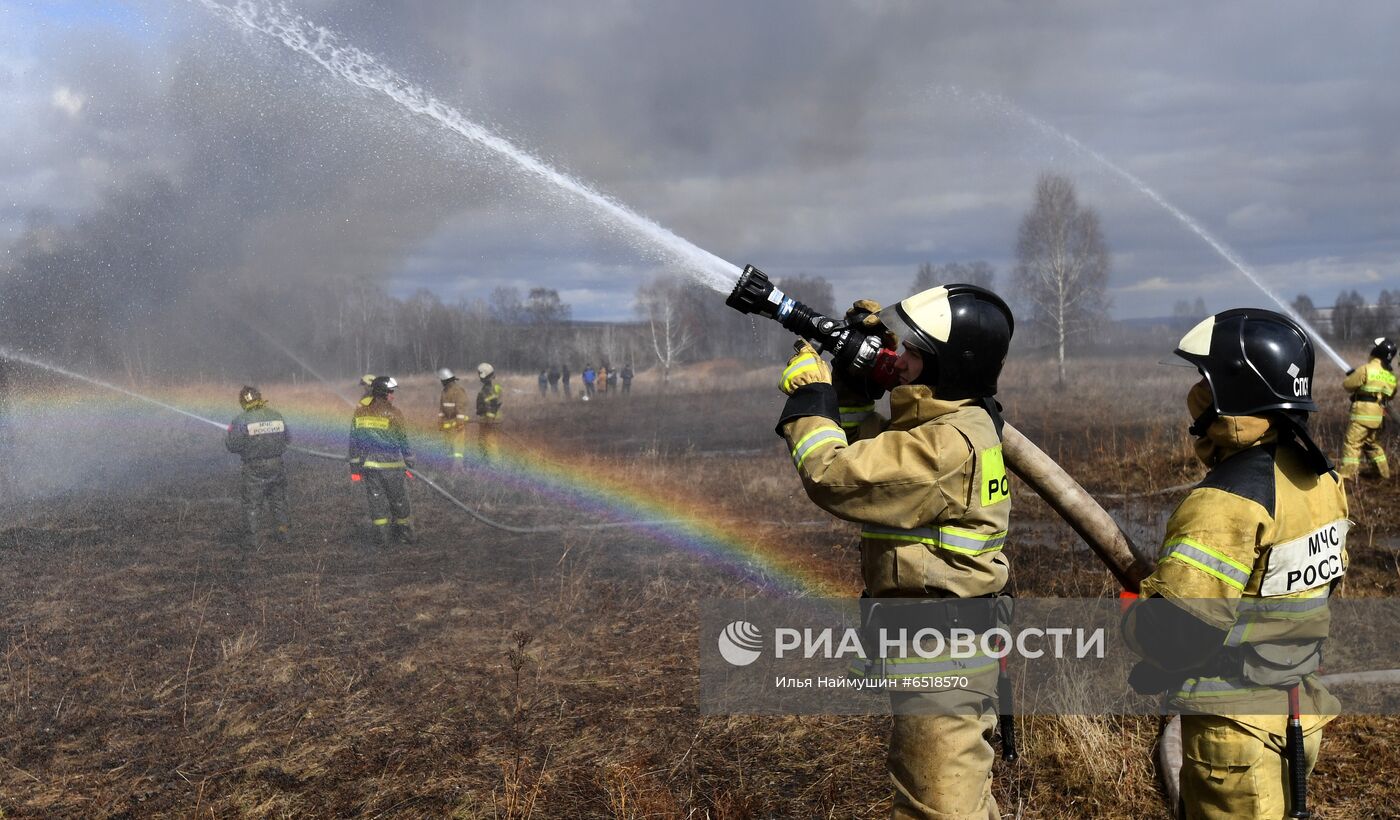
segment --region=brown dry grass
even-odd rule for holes
[[[755,594],[749,583],[655,539],[623,529],[519,536],[482,528],[425,492],[415,494],[423,541],[385,554],[361,547],[362,499],[335,465],[293,458],[295,541],[246,554],[235,544],[234,468],[212,440],[207,459],[169,475],[11,510],[0,538],[0,808],[6,816],[731,817],[877,817],[888,811],[882,756],[887,721],[877,717],[715,717],[696,711],[696,605],[704,598]],[[569,405],[539,400],[529,379],[507,379],[513,446],[545,447],[554,463],[642,489],[770,544],[811,573],[856,588],[851,526],[828,521],[808,504],[770,427],[782,399],[765,383],[773,374],[688,373],[687,389],[660,396],[639,380],[636,396]],[[1049,369],[1021,361],[1009,367],[1004,395],[1008,417],[1096,491],[1154,490],[1199,476],[1182,433],[1181,397],[1190,375],[1142,360],[1079,362],[1070,388],[1059,390]],[[1149,756],[1158,727],[1152,718],[1070,717],[1023,719],[1023,759],[996,769],[997,795],[1008,817],[1165,817]],[[1394,719],[1347,717],[1329,733],[1312,792],[1325,817],[1386,816],[1396,802]],[[1018,489],[1013,587],[1018,595],[1109,594],[1112,578],[1045,507]],[[1395,594],[1397,487],[1366,484],[1354,501],[1357,530],[1347,594]],[[610,513],[565,506],[538,491],[468,481],[455,485],[464,497],[515,523],[606,520]],[[1147,543],[1176,496],[1115,504],[1114,512]],[[401,403],[417,419],[432,413],[432,379],[406,380]],[[282,391],[285,402],[340,412],[322,392]],[[1329,400],[1321,431],[1339,437],[1340,403]],[[774,522],[823,521],[797,528]]]

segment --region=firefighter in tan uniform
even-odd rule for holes
[[[881,391],[840,373],[833,386],[829,366],[804,342],[785,370],[780,388],[789,395],[779,426],[810,499],[827,511],[862,525],[861,566],[868,612],[883,601],[889,611],[940,599],[946,606],[925,609],[922,624],[946,631],[947,617],[980,631],[993,627],[994,597],[1006,584],[1009,566],[1002,549],[1008,529],[1010,496],[1002,462],[999,409],[993,397],[1014,327],[1010,311],[997,295],[972,285],[951,285],[922,292],[882,312],[873,302],[857,302],[847,318],[874,330],[882,326],[904,343],[896,366],[901,382],[890,394],[891,418],[882,420],[872,408]],[[994,755],[990,741],[996,722],[996,662],[985,657],[952,661],[913,656],[879,659],[879,675],[894,680],[954,673],[968,677],[967,687],[936,693],[916,689],[891,691],[893,722],[887,761],[894,792],[893,818],[998,818],[990,787]]]
[[[1305,779],[1317,760],[1323,726],[1339,712],[1339,705],[1316,676],[1329,623],[1328,596],[1346,570],[1347,503],[1342,483],[1307,431],[1308,414],[1317,410],[1310,393],[1315,353],[1304,331],[1288,318],[1267,310],[1235,309],[1207,318],[1182,339],[1175,353],[1196,366],[1204,378],[1187,393],[1196,451],[1210,471],[1171,515],[1155,572],[1140,585],[1143,598],[1126,612],[1124,637],[1146,659],[1134,669],[1131,681],[1140,692],[1165,692],[1167,709],[1182,713],[1183,763],[1180,794],[1188,818],[1281,818],[1305,807]],[[1295,770],[1287,763],[1293,753],[1305,762]],[[1304,804],[1294,804],[1294,789]]]
[[[439,414],[439,425],[452,459],[451,473],[460,474],[465,472],[464,462],[466,445],[468,420],[467,411],[468,394],[451,369],[441,368],[437,373],[443,389],[440,399]]]
[[[479,430],[478,443],[483,460],[491,460],[497,455],[500,417],[503,394],[501,386],[494,381],[494,367],[484,362],[478,365],[477,372],[482,384],[476,399],[476,420]]]
[[[1392,371],[1392,363],[1397,351],[1397,343],[1392,340],[1381,338],[1376,340],[1367,364],[1348,373],[1343,383],[1344,389],[1351,393],[1352,400],[1348,427],[1345,436],[1340,473],[1345,478],[1355,478],[1360,473],[1362,456],[1368,456],[1374,464],[1381,479],[1387,479],[1391,475],[1388,461],[1379,439],[1385,421],[1386,407],[1396,394],[1397,378]]]
[[[365,487],[376,543],[380,546],[389,546],[391,522],[393,534],[401,541],[412,544],[415,540],[405,472],[413,467],[413,454],[408,442],[402,414],[390,401],[398,383],[392,377],[378,376],[373,381],[370,395],[360,401],[353,414],[349,442],[349,461],[352,472],[352,481],[362,481]]]

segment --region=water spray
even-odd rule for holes
[[[1081,155],[1091,159],[1133,187],[1171,215],[1210,246],[1219,255],[1303,327],[1315,342],[1343,372],[1351,370],[1344,358],[1325,341],[1313,326],[1295,311],[1291,305],[1269,287],[1243,260],[1238,253],[1208,231],[1193,218],[1172,203],[1138,177],[1081,141],[1002,97],[987,93],[971,94],[972,101],[985,105],[1002,114],[1016,117],[1029,124],[1041,133],[1059,140]]]
[[[409,112],[429,118],[462,138],[503,158],[523,172],[567,194],[583,200],[604,218],[647,240],[667,261],[679,264],[706,285],[720,292],[728,289],[739,274],[738,267],[701,248],[570,175],[564,173],[463,114],[379,62],[375,57],[341,40],[337,34],[279,6],[274,8],[252,0],[240,0],[231,6],[211,0],[191,0],[227,22],[272,38],[291,50],[306,56],[332,75],[352,85],[384,95]]]
[[[355,403],[346,396],[325,377],[287,346],[274,337],[261,327],[246,319],[238,317],[244,324],[255,332],[266,342],[285,355],[312,376],[324,384],[335,395],[351,406]]]
[[[139,401],[150,404],[226,431],[227,425],[174,406],[125,388],[48,363],[0,345],[0,358],[10,359],[107,390],[116,392]]]

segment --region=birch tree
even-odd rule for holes
[[[1056,350],[1059,383],[1064,385],[1067,344],[1072,336],[1089,330],[1106,315],[1109,304],[1106,289],[1109,270],[1109,255],[1096,211],[1079,204],[1073,183],[1067,177],[1044,173],[1036,183],[1034,205],[1021,222],[1017,245],[1017,264],[1012,274],[1019,293],[1031,308],[1030,323],[1039,327],[1050,337]]]
[[[675,280],[656,279],[640,287],[637,296],[637,311],[648,324],[652,349],[662,370],[663,385],[669,384],[671,369],[694,343],[696,338],[682,310],[682,288]]]

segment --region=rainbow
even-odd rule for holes
[[[841,578],[832,568],[801,560],[786,547],[780,533],[763,535],[764,525],[747,525],[731,511],[702,500],[682,500],[683,494],[643,482],[617,465],[565,452],[512,436],[495,459],[487,462],[469,445],[466,465],[476,478],[536,493],[568,509],[563,526],[567,532],[567,518],[628,522],[657,541],[721,567],[771,593],[800,597],[840,597],[851,593],[853,580]],[[237,413],[234,389],[225,384],[202,384],[170,388],[158,401],[131,391],[95,402],[90,388],[53,386],[39,393],[25,392],[13,409],[43,414],[46,428],[60,431],[68,424],[90,427],[108,417],[113,425],[130,425],[135,407],[156,406],[220,428]],[[284,386],[267,391],[272,405],[287,417],[294,445],[334,453],[344,453],[351,408],[326,401],[322,388]],[[413,429],[411,433],[420,466],[441,470],[451,463],[440,436],[431,430]]]

